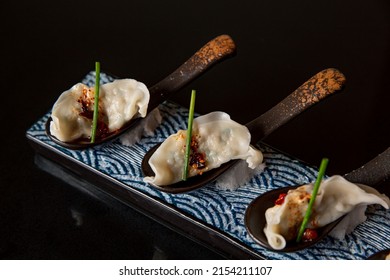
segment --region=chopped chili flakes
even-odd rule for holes
[[[93,118],[93,106],[94,95],[91,89],[89,88],[83,88],[82,94],[78,100],[78,104],[79,102],[81,106],[81,112],[79,112],[79,115],[88,119],[92,120]],[[107,124],[102,120],[103,114],[99,112],[99,119],[97,125],[96,138],[101,139],[106,137],[113,133],[114,132],[109,132],[109,129]]]
[[[318,238],[318,234],[316,230],[314,229],[306,228],[303,234],[302,238],[305,243],[306,240],[306,242],[314,240]]]
[[[199,170],[206,168],[206,157],[204,153],[198,151],[198,149],[199,145],[197,140],[197,136],[193,136],[191,140],[191,150],[190,159],[189,163],[192,168]]]
[[[282,195],[281,193],[275,202],[275,205],[282,205],[284,202],[285,198],[287,194],[288,193],[282,193]]]

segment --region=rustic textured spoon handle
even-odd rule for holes
[[[252,144],[256,143],[266,136],[270,134],[278,128],[301,113],[320,101],[334,93],[339,92],[345,83],[345,76],[338,70],[333,68],[329,68],[318,73],[312,77],[287,97],[268,111],[254,120],[247,124],[252,136]]]
[[[355,183],[367,184],[365,185],[374,186],[379,184],[389,178],[390,178],[390,147],[370,161],[365,164],[359,168],[343,176],[348,180]]]
[[[226,35],[220,35],[207,43],[183,64],[172,73],[161,81],[149,89],[151,96],[149,106],[149,110],[153,109],[163,101],[167,99],[168,95],[180,89],[209,69],[217,63],[236,54],[236,45],[230,36]]]

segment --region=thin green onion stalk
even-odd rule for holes
[[[190,157],[191,148],[192,130],[194,115],[196,92],[195,90],[192,90],[191,97],[189,112],[188,123],[187,133],[186,140],[186,145],[185,156],[184,167],[182,177],[182,181],[186,181],[188,177],[188,173]]]
[[[99,107],[99,99],[100,79],[100,62],[95,62],[95,94],[94,101],[95,99],[94,106],[93,119],[91,131],[91,143],[94,143],[95,141],[96,136],[98,119],[99,113],[98,111]]]
[[[317,177],[315,182],[307,210],[306,209],[305,215],[300,228],[298,234],[296,241],[296,242],[300,242],[302,238],[304,232],[306,228],[307,223],[309,222],[313,206],[320,186],[322,179],[325,174],[326,169],[329,161],[327,158],[323,158],[321,162],[321,163]]]

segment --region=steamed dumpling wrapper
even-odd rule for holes
[[[194,119],[193,123],[190,166],[189,169],[189,177],[201,174],[219,166],[233,159],[240,159],[245,160],[250,168],[255,168],[263,162],[263,154],[250,146],[251,135],[246,127],[230,119],[229,115],[223,112],[213,112]],[[186,130],[179,130],[177,133],[170,136],[166,139],[150,158],[149,163],[156,176],[145,177],[144,181],[151,184],[160,186],[165,185],[169,185],[181,181],[184,164],[186,137],[187,133]]]
[[[147,88],[144,84],[133,79],[120,79],[100,86],[99,97],[99,121],[104,122],[107,127],[108,133],[116,131],[133,118],[142,117],[146,116],[150,96]],[[62,93],[54,105],[52,111],[50,129],[51,134],[61,141],[67,142],[82,138],[89,138],[91,133],[92,120],[92,116],[94,105],[94,88],[78,83],[68,90]]]
[[[336,175],[322,181],[313,208],[311,218],[307,227],[316,228],[320,228],[346,215],[340,223],[344,229],[336,228],[333,231],[341,230],[345,234],[337,236],[342,239],[346,233],[345,228],[349,228],[349,232],[366,219],[365,212],[367,205],[378,204],[388,210],[390,206],[390,201],[388,197],[379,193],[374,189],[368,186],[354,184],[348,181],[341,176]],[[305,214],[314,184],[308,184],[289,191],[282,204],[267,209],[265,215],[267,224],[264,231],[270,245],[275,249],[282,249],[286,246],[286,242],[295,239],[298,230]],[[355,221],[357,217],[355,211],[364,216],[360,217],[358,222]]]

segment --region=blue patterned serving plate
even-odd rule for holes
[[[159,106],[163,119],[161,125],[155,130],[153,135],[143,137],[135,144],[131,146],[122,145],[118,139],[102,145],[82,150],[70,150],[57,145],[45,135],[45,124],[50,115],[50,111],[35,123],[25,134],[36,151],[92,183],[98,189],[154,218],[160,222],[194,238],[230,258],[291,259],[365,259],[377,252],[390,248],[390,212],[379,206],[369,206],[366,213],[367,219],[342,241],[329,237],[314,246],[298,252],[288,253],[279,253],[265,249],[252,240],[246,229],[244,222],[245,211],[250,202],[262,193],[275,188],[308,183],[314,181],[317,175],[317,170],[294,158],[261,143],[257,147],[263,152],[266,167],[262,173],[254,177],[246,184],[234,191],[218,189],[214,183],[209,184],[198,190],[181,194],[170,194],[162,192],[143,182],[141,167],[142,158],[148,150],[185,125],[188,115],[188,110],[174,103],[167,101]],[[90,72],[82,82],[90,85],[94,84],[94,73]],[[109,82],[114,78],[101,73],[101,82]]]

